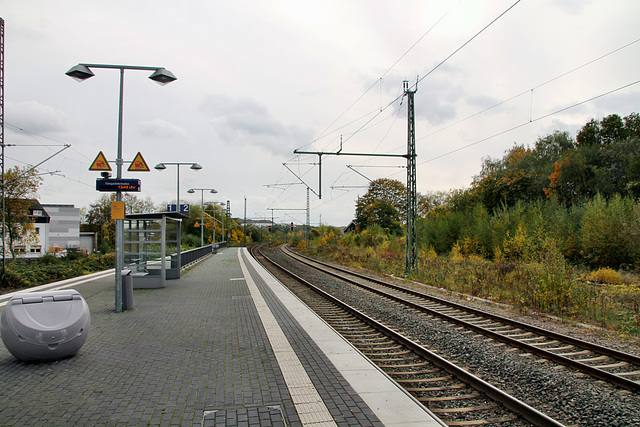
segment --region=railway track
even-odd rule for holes
[[[293,252],[286,247],[283,252],[308,266],[339,278],[368,291],[406,306],[442,319],[527,352],[582,372],[598,379],[634,392],[640,392],[640,357],[598,345],[520,322],[442,299],[395,284],[346,270]]]
[[[271,270],[278,269],[277,276],[287,275],[286,284],[319,315],[390,376],[446,423],[451,426],[496,425],[514,426],[527,425],[561,426],[562,424],[430,351],[408,338],[334,297],[268,258],[257,248],[252,252],[257,259]]]

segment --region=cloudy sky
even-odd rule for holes
[[[204,168],[197,172],[183,166],[180,170],[180,198],[199,205],[201,197],[187,193],[188,188],[217,188],[205,201],[230,201],[233,216],[243,217],[245,197],[247,218],[275,217],[276,222],[305,223],[306,192],[310,187],[311,222],[343,226],[353,218],[356,197],[366,192],[367,179],[390,178],[406,182],[405,160],[391,157],[323,156],[321,181],[317,155],[296,155],[293,150],[353,153],[406,154],[407,114],[402,82],[407,79],[416,91],[417,189],[422,193],[468,187],[487,156],[499,157],[514,144],[534,144],[537,138],[559,130],[574,133],[589,120],[614,113],[624,116],[640,110],[640,29],[640,3],[635,0],[519,0],[462,0],[458,1],[304,0],[165,1],[129,0],[94,1],[0,0],[0,13],[5,22],[5,137],[7,166],[40,163],[69,143],[70,147],[39,166],[44,181],[38,194],[42,203],[67,203],[85,207],[102,195],[94,190],[98,174],[87,169],[101,150],[115,169],[117,138],[119,72],[94,68],[95,77],[78,84],[64,73],[78,63],[165,67],[179,79],[163,87],[149,80],[150,71],[125,71],[123,157],[130,162],[139,151],[151,167],[160,162],[197,162]],[[142,179],[142,198],[150,197],[159,207],[176,199],[176,165],[161,171],[123,173],[125,177]]]

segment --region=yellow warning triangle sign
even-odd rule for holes
[[[131,163],[128,169],[128,171],[145,172],[149,172],[150,170],[146,162],[142,156],[140,152],[138,152],[134,159]]]
[[[91,171],[110,171],[112,170],[102,151],[100,151],[96,158],[91,165],[89,169]]]

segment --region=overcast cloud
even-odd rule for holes
[[[327,0],[221,1],[115,0],[104,2],[0,0],[0,11],[5,22],[5,137],[8,166],[35,164],[56,153],[64,143],[72,146],[39,167],[44,180],[39,193],[42,203],[71,203],[84,208],[101,196],[95,190],[96,173],[87,170],[100,150],[111,163],[115,161],[118,115],[118,71],[93,68],[95,76],[80,84],[63,74],[77,63],[164,66],[179,79],[163,88],[148,80],[150,72],[129,70],[125,72],[123,150],[125,161],[140,151],[150,166],[160,162],[199,162],[204,168],[197,172],[185,168],[180,174],[180,199],[199,204],[199,198],[186,193],[189,188],[216,187],[216,201],[230,201],[233,216],[243,216],[245,199],[248,218],[271,217],[271,209],[306,208],[306,183],[311,189],[311,221],[345,226],[354,216],[356,198],[366,192],[367,179],[388,178],[407,180],[402,158],[322,156],[322,180],[318,177],[319,155],[295,155],[292,150],[403,154],[406,150],[407,111],[401,81],[418,82],[416,96],[417,183],[420,193],[468,187],[486,156],[499,157],[515,143],[527,145],[557,129],[574,133],[589,120],[614,113],[624,116],[639,110],[640,88],[637,73],[640,60],[639,2],[632,0],[590,1],[523,0],[463,48],[455,52],[516,0],[463,0],[349,1]],[[142,180],[141,198],[150,197],[159,207],[176,199],[176,166],[134,176]],[[275,221],[304,223],[305,215],[300,211],[281,212]]]

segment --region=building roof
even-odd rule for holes
[[[189,218],[189,216],[176,212],[154,212],[152,213],[141,213],[129,214],[125,215],[125,219],[137,220],[156,219],[160,219],[163,217],[167,217],[173,219],[180,219]]]
[[[29,216],[35,218],[35,223],[46,223],[50,222],[50,217],[46,211],[42,204],[40,204],[38,200],[34,199],[23,199],[30,202],[29,211]],[[34,211],[41,211],[42,215],[34,215]]]

